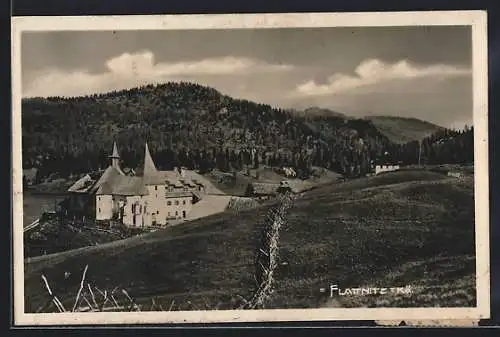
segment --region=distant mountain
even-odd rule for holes
[[[411,141],[420,140],[432,134],[445,129],[445,128],[426,121],[415,118],[400,117],[392,116],[368,116],[364,119],[371,121],[380,132],[389,138],[392,142],[400,144]]]
[[[311,107],[299,112],[299,114],[303,114],[305,116],[325,116],[334,117],[349,118],[344,114],[339,112],[324,108],[316,107]]]

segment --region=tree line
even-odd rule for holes
[[[414,164],[421,160],[429,163],[470,161],[473,156],[472,128],[461,131],[441,131],[419,142],[411,142],[402,145],[394,144],[368,120],[346,118],[336,115],[299,115],[293,112],[245,100],[239,100],[223,95],[214,89],[191,83],[180,82],[146,86],[103,94],[73,98],[53,97],[22,100],[23,168],[37,167],[39,180],[56,173],[62,177],[107,168],[113,141],[118,142],[123,167],[140,168],[144,155],[144,145],[147,141],[157,166],[162,169],[170,169],[177,165],[206,172],[216,168],[226,172],[262,166],[276,167],[293,166],[306,177],[314,166],[319,166],[350,176],[358,176],[370,172],[373,163],[379,161],[400,161],[406,164]]]

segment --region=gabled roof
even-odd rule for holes
[[[103,175],[104,179],[100,179],[96,192],[97,195],[120,195],[124,196],[137,195],[147,195],[148,193],[144,185],[141,177],[129,176],[119,174],[115,168],[108,169],[108,175]]]
[[[177,187],[182,187],[185,185],[192,187],[196,187],[199,183],[193,181],[187,176],[192,173],[186,170],[185,172],[186,176],[182,176],[177,170],[161,171],[156,170],[155,172],[151,172],[148,174],[143,176],[145,185],[161,185],[166,184]]]
[[[269,195],[276,194],[278,189],[281,185],[274,183],[252,183],[251,185],[252,191],[254,194],[261,195]]]
[[[121,175],[121,173],[115,168],[111,166],[109,166],[104,172],[96,183],[90,188],[88,192],[91,193],[97,193],[102,185],[106,183],[110,185],[111,185],[114,178]]]
[[[166,193],[165,198],[167,199],[171,198],[184,197],[192,197],[193,195],[193,193],[189,192],[174,192],[170,193]]]
[[[68,188],[68,192],[83,193],[87,193],[90,189],[96,182],[96,180],[91,178],[92,177],[88,174],[87,174],[81,178]]]
[[[144,185],[141,177],[138,177],[123,175],[120,171],[110,165],[104,172],[101,171],[86,175],[73,184],[68,190],[68,192],[93,194],[102,195],[121,195],[125,196],[132,195],[145,195],[148,193]],[[100,177],[97,175],[102,172]]]
[[[68,192],[77,193],[91,193],[91,190],[95,191],[95,189],[93,189],[96,184],[100,179],[104,173],[105,171],[101,170],[97,171],[86,174],[78,180],[72,185],[68,188]]]

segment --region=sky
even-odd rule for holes
[[[268,104],[276,107],[302,109],[314,106],[331,109],[351,116],[386,115],[418,118],[444,126],[457,128],[472,124],[472,37],[470,27],[432,26],[409,27],[307,28],[204,30],[122,31],[86,31],[24,32],[21,43],[22,91],[23,97],[46,96],[76,96],[134,87],[139,85],[172,81],[188,81],[210,86],[230,96]]]

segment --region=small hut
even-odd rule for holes
[[[263,200],[271,198],[277,196],[279,187],[280,189],[280,184],[276,183],[252,183],[247,186],[246,196],[251,197],[257,198]]]
[[[24,182],[29,186],[30,186],[35,184],[38,171],[37,168],[32,168],[28,169],[24,169],[23,172],[23,182]]]

